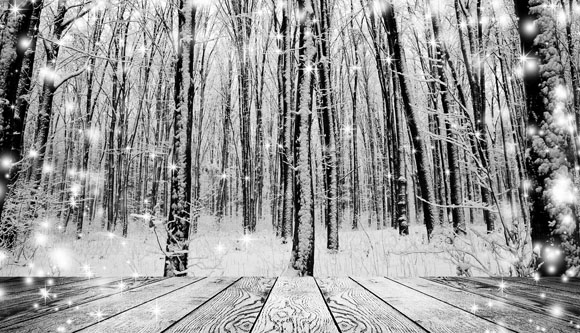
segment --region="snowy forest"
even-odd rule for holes
[[[42,276],[187,275],[337,276],[341,275],[580,276],[580,195],[580,72],[580,2],[573,0],[16,0],[0,0],[0,275]]]

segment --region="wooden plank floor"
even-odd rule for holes
[[[0,278],[0,332],[580,332],[580,279],[561,280],[556,278],[532,279],[468,278],[446,277],[397,279],[380,277],[372,278],[288,278],[233,277],[221,278],[188,277],[184,278],[92,278]]]

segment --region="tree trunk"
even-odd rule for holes
[[[0,182],[0,246],[11,250],[16,239],[17,231],[12,223],[7,221],[4,215],[4,207],[11,188],[18,178],[19,165],[22,158],[24,127],[30,88],[30,78],[33,70],[34,58],[37,37],[34,28],[38,27],[39,18],[42,7],[42,0],[35,5],[32,1],[25,1],[19,4],[20,8],[19,12],[13,12],[10,7],[15,6],[14,1],[4,1],[0,8],[0,15],[4,16],[0,33]]]
[[[321,133],[323,137],[323,147],[322,152],[323,158],[324,182],[325,204],[324,214],[327,228],[327,248],[330,250],[338,250],[339,245],[338,226],[339,213],[338,212],[338,184],[336,146],[336,138],[335,119],[336,109],[334,105],[334,99],[331,80],[332,75],[331,71],[330,50],[330,14],[328,6],[328,0],[320,0],[320,39],[318,45],[318,54],[320,59],[318,65],[318,75],[320,94],[321,129]]]
[[[445,128],[448,137],[447,144],[447,159],[449,171],[449,183],[452,208],[453,227],[456,234],[465,234],[466,230],[464,210],[459,206],[463,205],[463,200],[461,176],[461,171],[459,165],[460,158],[458,148],[453,142],[458,140],[452,125],[453,117],[451,109],[451,97],[448,90],[448,84],[447,77],[444,71],[445,62],[442,56],[447,56],[446,46],[442,43],[441,36],[440,21],[438,11],[436,11],[430,16],[436,43],[435,51],[437,74],[436,78],[440,83],[439,87],[442,106],[444,114],[450,118],[445,121]]]
[[[175,103],[173,127],[173,160],[170,169],[171,174],[170,189],[170,202],[169,215],[167,223],[168,236],[166,250],[164,276],[187,276],[188,260],[189,238],[189,204],[186,200],[186,195],[184,183],[186,177],[185,173],[190,173],[186,168],[183,143],[184,139],[184,128],[187,119],[183,119],[182,110],[186,101],[184,94],[183,83],[183,46],[186,35],[185,29],[186,19],[184,8],[184,0],[179,0],[178,16],[179,18],[179,43],[175,68],[175,78],[174,97]]]
[[[300,276],[312,276],[314,269],[314,214],[312,170],[311,163],[311,147],[310,143],[311,135],[312,107],[313,74],[316,49],[313,34],[313,6],[311,0],[298,0],[298,11],[303,14],[299,17],[299,38],[298,51],[299,49],[297,107],[294,136],[295,146],[296,178],[294,202],[295,210],[294,221],[295,227],[290,265]]]
[[[389,3],[386,9],[382,14],[387,30],[390,49],[392,50],[394,63],[396,68],[405,112],[415,151],[415,158],[417,166],[419,184],[421,191],[424,219],[427,231],[428,238],[430,238],[435,225],[438,225],[437,212],[436,206],[432,205],[435,201],[432,179],[432,173],[429,164],[428,152],[426,150],[424,136],[420,130],[419,125],[418,113],[414,106],[410,83],[406,73],[408,73],[395,17],[394,7]]]
[[[569,254],[578,251],[571,237],[577,224],[572,202],[562,198],[562,193],[573,197],[573,176],[570,170],[574,152],[569,145],[570,130],[568,122],[561,120],[568,119],[565,109],[567,94],[565,90],[564,74],[558,49],[559,43],[555,35],[557,23],[552,10],[539,1],[531,0],[526,3],[522,1],[515,3],[515,10],[519,18],[519,29],[523,53],[526,57],[523,64],[527,112],[528,130],[526,161],[530,182],[528,193],[531,204],[531,238],[535,245],[543,246],[548,241],[563,245],[565,253]],[[552,271],[547,264],[540,267],[543,273],[560,275],[566,267],[556,267]]]

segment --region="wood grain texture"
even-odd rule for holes
[[[46,314],[55,312],[55,309],[65,309],[78,306],[87,302],[106,297],[155,282],[163,278],[145,278],[133,279],[107,278],[91,279],[90,284],[88,280],[84,283],[73,283],[57,286],[49,289],[50,294],[57,297],[50,297],[45,303],[38,290],[34,292],[18,293],[24,296],[5,303],[5,302],[0,303],[0,311],[3,317],[0,323],[0,328],[6,327],[40,317]],[[124,285],[122,289],[118,286],[122,280]]]
[[[116,278],[96,278],[98,279],[85,280],[58,285],[42,285],[34,289],[27,290],[16,293],[12,293],[4,296],[0,305],[0,328],[4,325],[6,319],[27,310],[33,310],[33,304],[38,304],[38,310],[52,307],[58,304],[66,304],[65,300],[69,300],[77,295],[83,294],[89,291],[111,283],[117,280]],[[41,290],[45,290],[49,295],[45,300],[41,294]]]
[[[159,332],[167,328],[187,315],[236,281],[238,278],[208,278],[194,284],[189,285],[183,288],[143,304],[119,315],[91,326],[81,331],[87,333],[115,332],[117,333],[128,332],[137,332],[141,333],[150,332]]]
[[[510,286],[510,281],[506,282],[507,286],[504,291],[500,291],[497,284],[488,284],[468,279],[452,277],[442,277],[438,278],[428,278],[429,280],[453,287],[465,290],[483,296],[490,297],[503,302],[528,310],[552,316],[553,317],[576,323],[580,322],[580,318],[575,314],[580,312],[580,307],[576,305],[571,305],[559,302],[550,297],[547,292],[545,299],[540,296],[541,290],[534,294],[519,291],[517,287]]]
[[[196,282],[202,278],[183,278],[172,278],[166,279],[120,293],[113,294],[106,297],[97,299],[86,303],[57,311],[52,312],[35,319],[15,324],[6,328],[7,331],[14,332],[27,332],[31,333],[58,332],[61,326],[67,332],[79,330],[92,324],[108,319],[158,297],[162,296]]]
[[[46,286],[51,287],[82,281],[89,280],[85,277],[12,277],[0,282],[0,287],[4,292],[5,295],[9,295],[18,293],[26,291],[34,290],[38,291],[38,289]]]
[[[572,294],[572,296],[580,297],[580,284],[576,280],[578,279],[571,279],[564,283],[561,278],[544,277],[536,281],[532,278],[509,278],[508,280],[510,284],[523,284],[537,288],[547,288],[556,290],[564,292],[564,294],[568,295]],[[486,278],[490,281],[497,284],[499,282],[497,281],[506,280],[498,277],[492,278]]]
[[[425,332],[425,330],[382,301],[382,300],[366,290],[349,278],[326,278],[322,279],[316,279],[324,298],[330,309],[342,333],[383,332]]]
[[[502,327],[481,318],[477,317],[470,313],[426,295],[401,285],[385,278],[354,278],[354,280],[379,297],[413,321],[428,331],[435,332],[464,332],[505,331]]]
[[[163,332],[249,332],[259,313],[262,308],[276,279],[270,278],[246,277],[241,279],[183,318]]]
[[[485,318],[507,328],[517,331],[534,331],[539,324],[549,327],[555,332],[567,332],[571,328],[570,324],[558,319],[532,311],[520,308],[492,298],[486,297],[462,290],[453,288],[420,278],[390,278],[390,279],[408,287],[450,304],[454,306],[473,313],[479,317]]]
[[[517,280],[504,281],[509,289],[514,289],[523,294],[527,294],[530,297],[539,297],[542,292],[547,296],[544,296],[557,302],[566,303],[573,305],[580,304],[580,295],[575,294],[560,290],[546,287],[538,285],[539,286],[534,286],[518,282]],[[498,286],[502,280],[497,280],[481,277],[468,278],[470,280],[486,284],[492,286]]]
[[[298,278],[280,277],[276,282],[261,313],[256,322],[251,332],[339,332],[335,322],[313,278],[309,277]]]

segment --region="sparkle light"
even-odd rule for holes
[[[507,287],[506,283],[502,280],[499,285],[499,291],[502,293],[504,293],[504,291]]]
[[[150,311],[155,317],[155,318],[156,323],[159,319],[159,315],[160,316],[162,311],[158,304],[158,302],[156,299],[155,304],[151,309]]]
[[[70,190],[72,195],[74,196],[78,196],[80,194],[81,186],[80,184],[74,183],[76,184],[72,184]]]
[[[95,311],[89,314],[97,319],[97,322],[100,322],[104,316],[103,310],[102,312],[99,306],[99,308]]]
[[[46,288],[41,288],[39,291],[39,293],[42,299],[44,299],[44,303],[46,304],[47,300],[50,299],[50,290]]]
[[[51,173],[54,169],[52,165],[48,163],[44,163],[42,169],[42,173],[46,174],[47,173]]]
[[[121,290],[121,291],[124,290],[127,286],[123,281],[122,279],[117,285],[117,288]]]
[[[250,235],[248,234],[244,234],[242,238],[241,239],[243,243],[247,245],[248,244],[252,241],[252,239]]]
[[[216,252],[221,253],[225,250],[225,249],[224,245],[220,242],[215,248]]]
[[[88,277],[86,278],[90,278],[89,279],[94,276],[94,274],[91,269],[91,266],[89,264],[85,264],[82,268],[84,272],[84,275]]]
[[[41,228],[46,229],[48,229],[50,226],[50,222],[48,220],[44,220],[44,221],[40,223]]]
[[[528,21],[523,24],[523,31],[526,33],[531,35],[536,33],[536,26],[534,22],[532,21]]]
[[[7,169],[11,168],[12,164],[12,159],[8,157],[6,157],[1,160],[1,164],[3,168]]]
[[[550,194],[553,202],[557,205],[566,205],[575,203],[576,196],[573,190],[573,182],[569,177],[565,176],[558,176],[553,182],[552,188],[550,190]]]
[[[48,237],[46,235],[38,233],[39,234],[36,234],[35,240],[37,245],[42,246],[46,245]]]
[[[478,306],[474,303],[471,307],[471,311],[474,315],[478,309]]]

